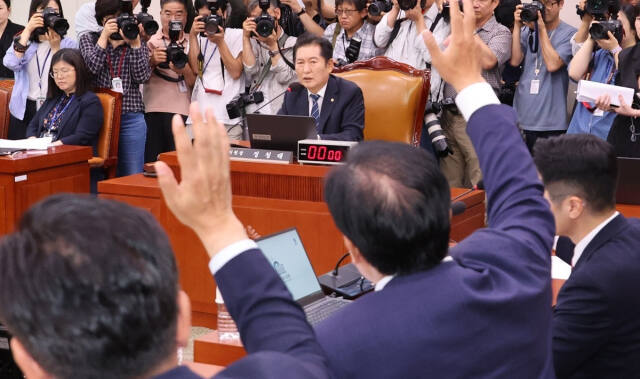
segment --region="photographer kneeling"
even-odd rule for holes
[[[619,5],[616,0],[609,1],[607,9],[597,6],[601,3],[596,0],[587,0],[584,7],[584,13],[581,26],[574,37],[576,45],[585,41],[575,54],[569,66],[569,75],[572,80],[577,81],[584,79],[591,81],[613,85],[617,72],[616,62],[618,53],[623,49],[635,45],[635,34],[629,30],[629,20],[635,20],[635,15],[627,15],[628,10],[619,12]],[[616,114],[612,112],[604,112],[596,107],[596,103],[578,102],[576,106],[567,133],[582,133],[593,134],[601,138],[606,139]],[[623,18],[627,22],[622,22]]]
[[[250,106],[254,109],[265,106],[259,111],[264,114],[275,114],[281,107],[283,100],[282,96],[288,85],[296,79],[295,69],[289,66],[293,59],[293,47],[298,39],[287,35],[279,24],[281,13],[277,0],[253,0],[249,4],[250,17],[243,22],[243,37],[242,60],[247,78],[250,82],[250,92],[261,91],[265,97],[262,103]],[[270,100],[274,102],[267,105]]]
[[[145,149],[145,162],[155,162],[159,153],[176,150],[171,128],[173,114],[180,114],[186,122],[188,115],[192,89],[196,79],[196,74],[188,64],[189,41],[186,34],[185,25],[187,25],[188,9],[191,5],[189,0],[161,0],[161,18],[162,30],[151,37],[147,45],[151,51],[151,60],[152,76],[144,86],[144,99],[146,111],[145,118],[147,125],[147,133]]]

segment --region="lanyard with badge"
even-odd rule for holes
[[[218,46],[216,45],[212,53],[209,57],[206,63],[204,63],[204,59],[208,49],[209,41],[207,38],[205,45],[204,52],[201,51],[201,53],[198,58],[199,64],[199,69],[200,79],[202,83],[205,93],[213,94],[218,95],[222,95],[222,91],[227,83],[225,81],[224,66],[221,58],[220,60],[221,70],[223,81],[222,90],[217,90],[209,89],[204,86],[204,80],[203,76],[211,61],[218,49]]]
[[[39,85],[39,95],[36,100],[36,109],[39,110],[44,103],[46,98],[42,92],[42,79],[46,66],[48,60],[52,49],[49,48],[44,60],[42,66],[40,66],[40,60],[38,54],[36,50],[36,61],[39,78],[38,87]]]
[[[531,80],[530,89],[530,94],[535,95],[539,94],[540,86],[540,79],[537,78],[541,70],[544,60],[540,56],[540,49],[538,49],[538,29],[536,24],[535,34],[536,42],[536,46],[535,50],[536,56],[534,64],[534,70],[535,78]],[[549,41],[551,41],[556,30],[553,30],[549,36]]]
[[[68,102],[64,106],[60,111],[60,108],[64,101],[64,97],[60,99],[55,108],[52,116],[50,120],[49,119],[46,126],[46,130],[41,137],[50,137],[54,138],[57,134],[58,125],[55,124],[66,111],[71,103],[73,102],[75,95],[72,95]]]
[[[120,58],[118,62],[118,71],[116,76],[114,71],[111,59],[111,54],[107,54],[107,61],[109,70],[112,80],[112,90],[120,93],[124,93],[123,82],[121,75],[122,75],[122,71],[126,53],[128,47],[124,46],[121,53]]]

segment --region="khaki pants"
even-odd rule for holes
[[[470,188],[478,183],[482,178],[482,174],[479,165],[477,154],[466,131],[466,123],[463,117],[446,109],[442,115],[442,127],[450,147],[454,153],[440,160],[440,167],[449,183],[450,187],[455,187]]]

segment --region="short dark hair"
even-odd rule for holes
[[[252,12],[255,8],[259,6],[260,0],[252,0],[248,2],[247,8],[248,12]],[[279,9],[280,4],[280,0],[269,0],[270,6],[270,8]]]
[[[538,140],[534,147],[534,160],[543,182],[553,201],[558,201],[571,194],[581,197],[587,202],[587,206],[595,212],[602,212],[615,207],[615,197],[618,173],[616,156],[613,147],[605,141],[595,136],[588,134],[569,134],[556,137]],[[553,189],[560,184],[564,189],[561,192]],[[574,193],[566,194],[566,189]]]
[[[10,8],[11,6],[11,1],[9,0],[1,0],[5,2],[7,8]]]
[[[44,370],[59,378],[136,378],[148,373],[176,352],[178,278],[176,264],[168,239],[159,225],[148,212],[118,202],[80,195],[63,194],[52,196],[33,206],[23,217],[16,232],[5,237],[0,243],[0,320]]]
[[[97,0],[95,6],[95,19],[99,25],[103,26],[103,19],[110,15],[116,15],[120,13],[121,9],[120,0]]]
[[[161,10],[166,4],[174,2],[182,4],[185,8],[187,14],[186,21],[184,28],[184,33],[189,33],[191,29],[195,16],[195,11],[191,0],[161,0],[160,3]]]
[[[293,58],[295,62],[298,48],[310,45],[316,45],[320,47],[321,51],[321,56],[327,61],[333,57],[333,47],[330,41],[325,38],[317,36],[307,32],[306,32],[299,37],[298,37],[296,42],[294,46],[293,54]]]
[[[640,5],[625,4],[621,7],[620,11],[624,13],[629,22],[630,26],[630,30],[633,35],[634,41],[638,40],[637,34],[635,26],[635,21],[636,17],[640,14]]]
[[[333,169],[327,176],[324,188],[326,201],[337,227],[359,249],[366,260],[380,272],[387,275],[412,273],[430,268],[438,264],[447,255],[450,229],[450,193],[448,183],[432,156],[424,150],[406,144],[380,141],[362,142],[350,151],[346,164]]]
[[[46,8],[50,1],[51,0],[32,0],[29,9],[29,19],[37,12],[38,7]],[[62,5],[60,0],[54,0],[57,4],[59,8],[60,12],[59,13],[61,17],[64,17]]]
[[[335,2],[335,6],[336,8],[341,5],[345,4],[351,4],[355,7],[358,12],[367,8],[367,0],[336,0]]]
[[[62,61],[74,67],[76,76],[76,85],[75,94],[80,96],[92,89],[92,76],[79,50],[68,48],[64,48],[56,52],[51,59],[50,72],[51,74],[53,71],[53,66],[58,62]],[[56,84],[54,79],[49,75],[48,92],[48,98],[55,98],[65,93]]]

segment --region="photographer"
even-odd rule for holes
[[[272,100],[271,104],[265,106],[260,112],[266,114],[275,114],[281,107],[283,99],[282,94],[291,82],[295,81],[296,77],[295,70],[288,65],[281,55],[283,54],[290,63],[293,59],[293,48],[297,38],[288,36],[278,24],[281,12],[277,5],[277,0],[264,0],[270,5],[266,12],[273,20],[274,29],[268,37],[261,36],[256,30],[256,19],[262,15],[263,11],[259,5],[261,0],[252,0],[249,5],[250,17],[243,23],[243,39],[242,60],[247,78],[251,84],[250,91],[263,91],[264,98],[263,105]],[[253,108],[261,107],[261,104],[252,105]],[[277,95],[281,97],[276,100]]]
[[[510,65],[517,68],[522,63],[523,69],[514,98],[514,107],[518,116],[519,125],[523,130],[528,150],[532,151],[537,138],[545,138],[564,133],[567,127],[566,120],[567,115],[566,100],[568,85],[567,65],[572,59],[570,39],[577,30],[559,19],[559,14],[564,4],[564,0],[546,0],[525,5],[524,12],[522,4],[517,6],[514,15],[514,27],[512,39],[512,53]]]
[[[280,0],[282,16],[280,22],[285,32],[289,35],[297,37],[306,32],[308,32],[321,37],[323,34],[327,25],[324,17],[335,17],[335,10],[326,1],[318,0],[304,0],[301,5],[300,0]]]
[[[190,34],[190,42],[189,61],[191,68],[197,75],[193,91],[192,100],[197,101],[203,114],[206,108],[212,108],[216,118],[225,125],[229,138],[237,140],[242,138],[242,127],[240,118],[230,119],[225,106],[237,95],[244,90],[244,81],[242,57],[242,29],[230,28],[225,28],[225,22],[227,10],[226,2],[222,0],[196,0],[195,5],[198,15],[195,19]]]
[[[328,26],[324,32],[324,37],[330,41],[333,47],[333,60],[339,66],[358,61],[366,60],[379,55],[379,50],[373,42],[375,27],[366,20],[367,16],[367,4],[366,0],[336,0],[336,15],[339,21]]]
[[[121,0],[98,0],[95,7],[96,19],[103,27],[102,33],[87,33],[82,35],[79,42],[81,52],[89,69],[94,76],[94,85],[99,88],[109,88],[123,94],[122,112],[120,130],[117,173],[120,177],[142,172],[144,163],[144,151],[147,127],[144,117],[144,107],[140,85],[148,81],[151,75],[149,62],[150,52],[146,44],[142,43],[138,27],[128,2]]]
[[[583,17],[583,25],[586,19],[599,18],[601,21],[593,21],[587,31],[587,36],[585,41],[574,56],[569,66],[569,75],[572,80],[577,81],[584,79],[591,81],[608,84],[614,84],[617,73],[616,58],[621,49],[635,45],[635,35],[628,29],[630,24],[621,22],[623,18],[635,20],[635,16],[624,11],[618,12],[618,3],[609,3],[607,10],[594,15],[593,7],[588,0],[585,5],[585,12],[587,12]],[[567,133],[584,133],[593,134],[603,139],[607,137],[616,114],[612,112],[605,112],[597,108],[595,103],[577,102]],[[596,40],[591,32],[595,24],[599,22],[606,22],[610,24],[618,20],[616,36],[609,29],[606,33],[608,39],[598,35]],[[581,40],[584,27],[582,24],[574,38],[578,44]]]
[[[160,0],[162,30],[151,37],[148,43],[151,54],[150,64],[152,71],[150,79],[144,86],[145,119],[147,126],[147,130],[145,150],[145,162],[155,162],[159,153],[176,150],[171,129],[173,114],[180,114],[186,122],[188,114],[192,91],[196,78],[196,74],[188,64],[189,43],[185,28],[188,23],[190,0]]]
[[[48,91],[48,81],[47,74],[50,69],[52,55],[62,48],[77,48],[77,42],[64,36],[68,28],[68,22],[64,28],[65,21],[60,0],[32,0],[29,9],[29,20],[23,32],[16,36],[3,59],[4,66],[15,73],[15,81],[9,105],[10,115],[10,123],[8,133],[8,139],[21,139],[25,138],[27,126],[37,111],[45,101]],[[45,26],[45,12],[48,20],[60,22],[60,26],[55,28],[50,25]]]

